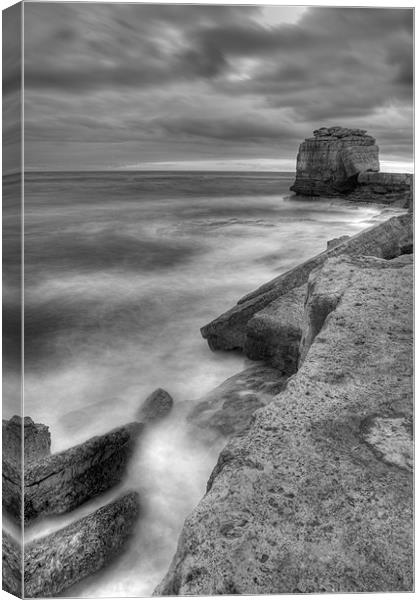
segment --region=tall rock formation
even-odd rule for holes
[[[322,128],[313,132],[314,136],[306,139],[300,146],[297,159],[296,181],[290,189],[298,194],[314,196],[334,196],[351,191],[356,187],[358,174],[366,171],[379,172],[379,150],[374,138],[364,130],[339,127]]]
[[[379,150],[374,138],[361,129],[350,129],[337,126],[328,128],[324,127],[314,131],[313,137],[308,138],[300,145],[297,160],[296,178],[291,190],[300,195],[309,196],[345,196],[351,200],[392,204],[411,209],[413,201],[413,176],[407,173],[401,174],[381,173],[379,165]]]

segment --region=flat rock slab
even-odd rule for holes
[[[301,368],[289,381],[286,388],[267,406],[257,411],[248,430],[232,439],[223,451],[210,479],[207,494],[186,521],[169,573],[155,591],[155,595],[192,595],[411,591],[413,586],[411,434],[412,412],[412,323],[413,277],[412,266],[408,261],[344,258],[331,259],[314,276],[305,309],[304,340],[310,340]],[[330,299],[331,311],[318,315],[311,297]]]
[[[232,308],[212,321],[201,329],[202,336],[207,340],[211,349],[218,350],[243,349],[246,342],[247,332],[247,324],[254,315],[266,308],[269,304],[295,289],[306,284],[311,272],[330,258],[343,255],[355,256],[360,255],[376,256],[380,258],[393,258],[403,253],[403,248],[411,243],[413,239],[413,220],[411,214],[405,214],[391,219],[363,231],[340,244],[314,257],[270,281],[244,297]]]
[[[287,380],[278,370],[264,365],[255,365],[231,377],[194,404],[194,409],[188,414],[188,421],[203,429],[212,431],[223,436],[228,436],[242,432],[249,426],[251,417],[256,410],[272,401],[273,397],[283,389]]]
[[[130,536],[139,514],[138,494],[131,492],[85,517],[56,532],[25,545],[24,556],[24,594],[26,598],[54,596],[89,575],[98,571],[119,553]],[[8,535],[9,546],[6,557],[7,573],[10,583],[10,589],[18,589],[20,578],[20,564],[18,571],[14,559],[18,546]]]
[[[136,441],[142,429],[142,424],[134,422],[122,427],[117,428],[103,435],[92,438],[81,444],[59,453],[44,457],[25,466],[24,475],[24,519],[28,522],[40,516],[65,513],[72,510],[86,501],[109,489],[121,481],[125,473],[125,468],[131,456]],[[3,505],[14,519],[20,519],[21,493],[21,471],[5,460],[3,466]]]

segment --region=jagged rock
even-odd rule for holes
[[[98,571],[119,553],[129,538],[139,514],[139,502],[137,493],[131,492],[85,517],[56,532],[26,544],[24,553],[25,597],[49,597],[54,596],[84,578]]]
[[[297,369],[304,303],[306,295],[306,284],[291,290],[272,302],[264,309],[256,313],[248,322],[246,326],[246,336],[243,350],[247,357],[253,360],[262,360],[286,374],[293,374]]]
[[[24,476],[24,521],[29,521],[41,515],[60,514],[70,511],[91,498],[109,489],[121,481],[136,440],[143,426],[139,423],[131,423],[100,436],[96,436],[79,445],[59,453],[51,455],[25,465]],[[3,505],[14,518],[20,519],[21,471],[9,464],[3,463]]]
[[[207,493],[186,521],[169,572],[155,591],[155,595],[196,595],[413,591],[411,435],[412,411],[412,298],[413,270],[407,259],[387,260],[343,256],[331,259],[313,275],[305,310],[304,323],[305,357],[300,369],[288,382],[287,387],[270,404],[256,411],[248,430],[232,439],[223,451],[209,481]]]
[[[297,159],[296,180],[290,189],[298,194],[313,196],[335,196],[351,191],[357,185],[357,174],[368,171],[379,172],[379,150],[375,143],[375,139],[363,130],[337,127],[323,128],[314,131],[314,137],[308,138],[300,145]]]
[[[2,589],[11,594],[18,597],[22,597],[22,555],[21,544],[14,539],[10,534],[3,530],[2,533]]]
[[[157,420],[167,416],[172,409],[173,405],[173,398],[164,389],[158,388],[151,394],[147,398],[139,410],[138,415],[139,420],[145,423],[148,422]]]
[[[208,432],[210,428],[223,436],[231,435],[242,432],[248,427],[252,414],[259,408],[270,402],[275,395],[284,388],[287,379],[277,370],[262,364],[250,367],[228,379],[197,402],[194,402],[194,407],[187,417],[190,422]]]
[[[413,174],[387,173],[379,173],[365,172],[358,175],[356,187],[348,197],[351,200],[374,202],[394,205],[412,209],[413,203]]]
[[[344,235],[339,237],[338,237],[327,241],[327,249],[331,249],[349,239],[350,239],[350,236],[348,235]]]
[[[22,420],[21,416],[15,415],[9,420],[3,420],[2,425],[2,436],[3,458],[10,462],[20,465],[23,451],[25,464],[39,459],[50,454],[51,442],[51,437],[48,427],[42,424],[35,424],[30,417],[26,417]],[[24,436],[24,443],[22,449],[22,428]]]
[[[293,290],[305,284],[312,270],[321,265],[329,258],[341,255],[369,255],[384,258],[390,258],[395,257],[402,253],[402,249],[413,242],[413,224],[412,215],[404,214],[362,231],[341,244],[314,257],[270,281],[239,300],[238,304],[202,328],[201,332],[212,350],[218,350],[243,349],[247,343],[247,324],[253,316],[261,311]],[[250,334],[255,336],[255,328],[250,325]],[[287,323],[288,315],[288,310],[283,315]]]

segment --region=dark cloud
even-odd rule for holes
[[[173,160],[188,160],[200,155],[218,157],[221,143],[228,146],[234,158],[283,156],[295,149],[299,140],[321,125],[339,124],[364,127],[383,140],[382,153],[398,153],[402,160],[411,160],[412,143],[413,11],[409,9],[341,8],[300,8],[294,19],[287,19],[290,9],[271,7],[268,19],[261,6],[162,5],[64,3],[29,3],[25,5],[25,30],[26,136],[31,143],[43,142],[43,161],[48,160],[47,144],[51,142],[51,161],[60,161],[55,142],[102,144],[103,162],[108,165],[113,155],[108,143],[141,143],[141,154],[155,160],[173,153]],[[391,127],[398,132],[399,141],[382,133]],[[28,165],[38,160],[28,150]]]

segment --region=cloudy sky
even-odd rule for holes
[[[27,169],[162,168],[253,168],[294,170],[298,144],[320,126],[342,125],[365,128],[378,139],[382,159],[407,169],[412,160],[412,12],[408,9],[175,5],[60,3],[25,3],[25,159]]]

